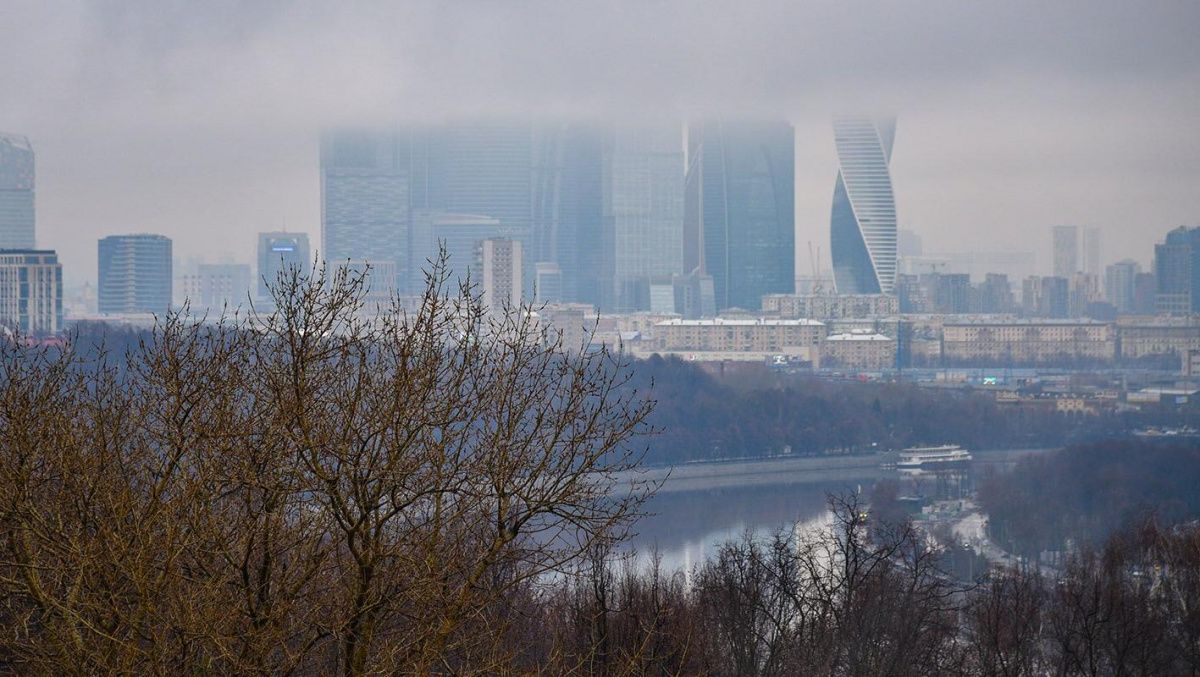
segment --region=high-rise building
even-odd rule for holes
[[[923,240],[920,235],[911,230],[903,229],[899,229],[897,241],[897,254],[899,258],[912,257],[919,257],[924,255]]]
[[[863,117],[841,117],[834,120],[834,135],[839,161],[839,170],[835,186],[831,216],[831,252],[838,293],[893,293],[897,262],[897,224],[895,203],[889,168],[895,132],[895,120],[891,118],[878,121]]]
[[[1101,256],[1102,242],[1100,229],[1095,227],[1088,227],[1083,229],[1082,236],[1083,265],[1082,272],[1099,277],[1102,273],[1101,264]]]
[[[110,236],[100,239],[98,249],[98,271],[99,275],[98,308],[100,313],[165,313],[170,309],[172,297],[172,241],[165,236],[148,234]]]
[[[0,249],[0,325],[9,331],[15,330],[30,336],[57,334],[63,330],[63,303],[62,268],[54,251],[25,249]]]
[[[1023,281],[1022,292],[1022,306],[1023,314],[1028,317],[1067,318],[1070,308],[1070,287],[1068,279],[1055,276],[1030,276]]]
[[[184,296],[190,304],[191,311],[198,314],[206,312],[217,314],[226,309],[231,313],[247,303],[250,294],[252,277],[250,265],[244,264],[230,263],[208,264],[202,263],[197,266],[194,274],[183,275]]]
[[[1008,313],[1012,311],[1013,303],[1012,289],[1007,275],[994,273],[987,273],[984,281],[977,290],[978,298],[977,308],[979,312],[987,314],[995,314]]]
[[[483,307],[497,311],[520,306],[522,298],[522,275],[523,265],[522,246],[520,241],[511,239],[485,239],[480,244],[479,255],[480,282]]]
[[[458,284],[469,279],[474,283],[479,283],[477,252],[482,240],[504,236],[505,230],[498,218],[482,215],[451,213],[437,210],[421,209],[412,212],[412,254],[407,287],[408,293],[418,293],[424,289],[424,273],[430,262],[435,261],[443,248],[447,256],[445,272],[448,284],[456,291]],[[404,288],[405,284],[402,279],[400,286]]]
[[[1159,313],[1186,314],[1200,312],[1200,227],[1188,228],[1182,226],[1168,233],[1163,243],[1155,246],[1155,274],[1157,282],[1157,292],[1156,305]]]
[[[669,277],[682,273],[683,226],[684,159],[680,127],[671,125],[660,125],[635,128],[616,128],[604,150],[603,250],[605,288],[600,307],[625,312],[650,309],[650,279],[656,277]]]
[[[1079,227],[1071,225],[1053,226],[1052,233],[1053,265],[1053,276],[1069,279],[1080,270],[1079,261]]]
[[[257,255],[258,261],[256,290],[258,299],[267,299],[270,295],[268,287],[277,283],[280,274],[286,271],[296,270],[303,274],[308,274],[312,262],[308,234],[281,232],[266,232],[259,234]]]
[[[1135,260],[1126,259],[1107,266],[1105,273],[1105,299],[1120,313],[1133,313],[1135,308],[1135,284],[1138,275],[1141,271],[1140,266]]]
[[[1133,313],[1139,315],[1153,315],[1156,311],[1157,281],[1154,272],[1144,272],[1136,275],[1134,283],[1134,304]]]
[[[0,133],[0,249],[32,249],[35,245],[35,156],[27,137]]]
[[[759,308],[763,295],[793,292],[795,281],[794,160],[794,131],[790,123],[732,121],[691,124],[687,131],[687,168],[685,193],[684,272],[702,278],[711,276],[717,311],[734,307],[749,309]],[[703,290],[708,284],[699,279],[693,287]],[[701,299],[700,307],[709,305]]]
[[[549,262],[540,262],[535,264],[534,298],[536,303],[541,304],[563,301],[563,276],[561,268],[557,263]]]
[[[376,264],[401,271],[397,274],[404,277],[408,272],[404,267],[408,259],[409,245],[411,179],[415,173],[414,146],[411,136],[398,132],[342,131],[323,135],[320,149],[320,171],[322,218],[322,240],[321,257],[333,266],[351,260]]]

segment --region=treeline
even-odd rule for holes
[[[551,663],[530,663],[556,674],[696,674],[754,676],[811,675],[1189,675],[1200,669],[1200,528],[1161,530],[1152,523],[1110,539],[1102,549],[1074,556],[1059,576],[1046,578],[1034,570],[1000,570],[975,582],[958,583],[944,571],[944,551],[931,550],[926,539],[906,524],[890,525],[865,517],[864,507],[851,498],[833,498],[831,530],[726,542],[715,556],[696,567],[688,584],[681,572],[645,571],[596,558],[582,568],[578,577],[551,590],[545,604],[550,619],[538,656],[553,656]]]
[[[1052,447],[1079,439],[1114,435],[1138,426],[1200,421],[1200,414],[1194,408],[1181,414],[1173,412],[1131,412],[1084,417],[1059,413],[1047,409],[998,404],[990,394],[959,390],[922,388],[912,384],[843,382],[793,375],[731,382],[718,380],[696,366],[675,358],[654,357],[634,363],[635,384],[649,392],[658,403],[649,421],[661,432],[652,442],[648,462],[666,464],[690,461],[790,454],[808,455],[894,449],[923,444],[958,443],[975,449]]]
[[[1006,548],[1027,557],[1037,557],[1041,552],[1100,545],[1109,535],[1151,517],[1161,524],[1172,525],[1200,516],[1200,444],[1126,439],[1075,445],[1053,453],[1033,455],[1021,459],[1011,471],[983,479],[977,497],[988,516],[991,536]]]

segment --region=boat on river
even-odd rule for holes
[[[973,458],[970,452],[958,445],[942,445],[938,446],[914,447],[902,450],[898,453],[895,467],[900,470],[937,469],[955,467],[969,463]]]

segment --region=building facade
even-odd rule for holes
[[[897,269],[897,218],[889,166],[895,133],[895,119],[875,120],[863,117],[841,117],[834,120],[834,134],[839,163],[839,169],[835,185],[831,215],[831,251],[836,286],[840,293],[857,294],[893,293]]]
[[[182,276],[184,295],[188,302],[193,313],[201,313],[206,312],[218,314],[226,309],[231,313],[246,305],[250,297],[252,278],[251,267],[246,264],[224,263],[222,264],[198,264],[195,274]]]
[[[172,293],[172,241],[165,236],[148,234],[110,236],[100,239],[98,247],[98,311],[104,314],[164,313],[171,309]]]
[[[1136,301],[1135,293],[1137,276],[1141,271],[1140,266],[1137,262],[1130,259],[1126,259],[1107,266],[1105,273],[1105,299],[1120,313],[1135,313]]]
[[[277,283],[281,274],[294,270],[304,275],[309,274],[312,261],[308,234],[281,232],[259,233],[257,255],[258,262],[256,291],[258,299],[267,299],[270,295],[269,286]]]
[[[898,296],[879,294],[837,295],[815,294],[773,294],[762,297],[762,310],[765,314],[776,315],[782,318],[805,318],[822,320],[835,319],[885,317],[895,315],[901,311]]]
[[[1054,276],[1070,280],[1080,269],[1079,262],[1079,227],[1072,225],[1061,225],[1052,227],[1052,255],[1053,265],[1052,272]]]
[[[1200,227],[1188,228],[1182,226],[1167,234],[1164,242],[1155,246],[1155,276],[1157,284],[1156,308],[1159,313],[1179,315],[1200,312]]]
[[[1112,325],[1087,321],[1020,320],[1016,321],[998,321],[948,322],[943,325],[943,359],[948,364],[973,364],[1005,366],[1112,362],[1116,357],[1117,340]]]
[[[783,353],[791,349],[817,349],[826,334],[826,325],[819,321],[803,319],[732,319],[714,318],[697,320],[673,319],[656,323],[654,330],[654,341],[657,348],[672,351]]]
[[[35,156],[28,138],[23,136],[0,133],[0,249],[32,249],[35,245]]]
[[[784,122],[728,122],[689,123],[687,134],[687,160],[683,266],[686,274],[700,278],[711,277],[715,309],[738,308],[749,310],[758,308],[764,295],[794,292],[795,278],[794,165],[794,127]],[[699,279],[694,286],[703,290],[707,285]]]
[[[887,336],[865,330],[859,330],[846,333],[834,334],[825,338],[820,351],[820,367],[825,368],[843,368],[867,370],[883,370],[896,367],[897,349],[896,341]]]
[[[322,137],[320,148],[320,173],[322,236],[321,257],[334,266],[350,261],[363,261],[402,271],[405,276],[410,257],[410,197],[413,179],[422,173],[412,135],[397,131],[369,131],[357,130],[328,133]]]
[[[58,334],[63,330],[63,307],[62,268],[54,251],[25,249],[0,249],[0,325],[9,331],[17,331],[26,336],[42,336]]]
[[[522,278],[523,254],[521,241],[509,239],[485,239],[480,243],[479,256],[480,283],[483,304],[486,308],[498,311],[519,307],[522,301]]]

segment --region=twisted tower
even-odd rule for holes
[[[840,117],[834,120],[835,142],[839,160],[839,168],[833,199],[831,218],[831,253],[837,292],[845,294],[893,293],[897,258],[897,224],[893,191],[888,167],[895,133],[895,118],[875,120],[863,117]]]

